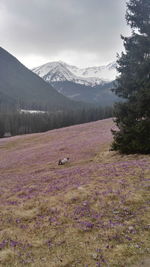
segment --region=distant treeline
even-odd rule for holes
[[[101,107],[97,107],[95,108],[83,109],[79,110],[61,111],[54,112],[48,113],[36,113],[32,114],[28,113],[20,113],[19,111],[0,113],[0,137],[8,136],[11,135],[11,136],[23,134],[42,132],[54,129],[68,126],[78,124],[94,121],[106,118],[112,117],[113,115],[113,108],[111,107],[107,107],[103,108]]]

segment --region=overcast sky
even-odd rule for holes
[[[76,65],[80,67],[100,65],[116,60],[116,53],[123,51],[123,45],[119,34],[129,35],[129,28],[126,24],[125,18],[126,4],[126,0],[0,0],[0,46],[7,50],[19,59],[24,64],[30,68],[46,63],[50,61],[61,60],[73,65]]]

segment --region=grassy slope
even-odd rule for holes
[[[112,139],[110,129],[113,125],[112,120],[107,120],[69,127],[44,133],[20,136],[0,140],[0,231],[0,266],[21,266],[25,264],[29,266],[86,266],[90,267],[97,266],[141,266],[143,257],[147,267],[149,263],[149,231],[150,227],[149,208],[150,198],[149,194],[150,168],[150,157],[137,155],[127,156],[121,156],[114,152],[109,152],[109,145]],[[64,166],[57,166],[57,160],[68,155],[71,159],[69,164]]]

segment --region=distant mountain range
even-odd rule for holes
[[[83,105],[83,104],[72,101],[66,97],[56,91],[51,85],[47,83],[41,78],[30,70],[28,69],[22,64],[12,55],[2,48],[0,48],[0,107],[14,107],[19,106],[20,108],[33,109],[37,109],[60,110],[64,109],[77,108]]]
[[[81,101],[100,104],[101,106],[111,105],[119,99],[116,96],[111,90],[113,86],[113,81],[116,75],[116,63],[114,62],[107,65],[96,67],[80,68],[64,63],[66,62],[59,61],[57,62],[53,62],[47,63],[41,66],[34,68],[33,71],[47,82],[51,84],[57,91],[70,98],[77,101]]]
[[[79,84],[81,84],[94,87],[94,86],[106,83],[115,79],[116,73],[116,63],[114,62],[107,65],[102,66],[98,67],[78,68],[78,67],[67,64],[65,62],[60,61],[56,62],[53,62],[47,63],[41,66],[35,68],[32,70],[46,81],[50,83],[52,82],[69,81]]]

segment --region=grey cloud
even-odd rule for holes
[[[0,41],[3,46],[23,55],[33,54],[37,54],[48,58],[55,54],[65,51],[73,51],[81,53],[95,53],[97,57],[104,60],[108,57],[117,52],[121,45],[120,34],[127,33],[127,28],[124,16],[125,16],[125,0],[46,0],[1,0],[0,11],[1,21],[0,32]]]

